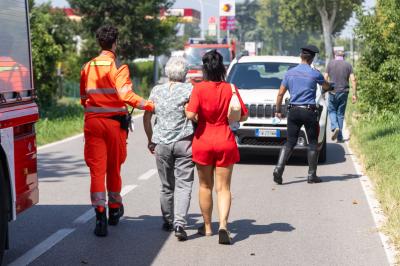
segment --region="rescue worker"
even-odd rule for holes
[[[316,104],[316,96],[317,84],[322,85],[322,90],[327,91],[333,90],[333,84],[328,83],[319,71],[311,67],[315,54],[319,53],[319,49],[313,45],[309,45],[301,48],[301,63],[297,66],[289,70],[285,75],[279,90],[276,102],[276,117],[282,118],[281,108],[283,97],[288,89],[290,96],[289,110],[287,121],[287,141],[280,151],[278,162],[273,172],[274,180],[277,184],[282,184],[282,177],[285,165],[291,154],[293,149],[297,143],[301,127],[304,125],[309,142],[308,149],[308,155],[307,153],[309,167],[307,181],[309,183],[318,183],[323,181],[316,175],[318,159],[318,149],[317,151],[319,128],[319,111]]]
[[[102,50],[100,55],[91,60],[84,65],[81,72],[80,92],[81,96],[81,103],[84,107],[85,115],[84,131],[85,143],[84,154],[86,163],[90,169],[91,181],[90,191],[92,204],[95,208],[96,216],[96,226],[94,232],[97,236],[107,236],[106,191],[108,192],[108,225],[117,225],[124,212],[121,195],[121,178],[120,173],[121,165],[125,161],[127,153],[126,148],[126,142],[130,120],[126,104],[147,111],[154,111],[154,103],[145,100],[133,92],[128,65],[119,66],[116,60],[116,51],[118,35],[118,29],[112,26],[101,26],[96,33],[96,38]]]

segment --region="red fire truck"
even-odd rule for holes
[[[224,64],[227,69],[229,65],[234,57],[235,48],[230,44],[208,43],[204,43],[200,40],[201,41],[191,39],[188,44],[185,45],[185,57],[187,60],[189,66],[189,70],[187,76],[192,82],[196,82],[201,81],[203,77],[202,72],[202,56],[208,51],[214,49],[218,51],[222,55],[224,59]]]
[[[8,246],[8,223],[16,218],[17,214],[37,203],[38,199],[37,154],[36,146],[35,123],[39,119],[38,108],[35,102],[35,91],[33,87],[29,26],[28,1],[0,0],[0,130],[0,265],[5,250]]]

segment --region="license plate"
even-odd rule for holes
[[[256,129],[255,134],[258,137],[280,137],[280,130],[276,129]]]

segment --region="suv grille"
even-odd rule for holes
[[[284,138],[275,138],[257,137],[245,137],[241,140],[241,144],[248,145],[268,146],[277,146],[284,145],[286,141],[286,139]]]
[[[249,117],[266,118],[272,118],[274,115],[276,111],[276,105],[274,104],[265,104],[267,105],[261,104],[245,104],[246,107],[249,111]],[[283,117],[287,117],[287,105],[282,104],[281,109]]]

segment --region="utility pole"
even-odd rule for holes
[[[203,0],[198,0],[200,5],[201,18],[199,19],[201,20],[200,23],[201,34],[200,38],[203,39],[205,38],[204,31],[204,5]]]

